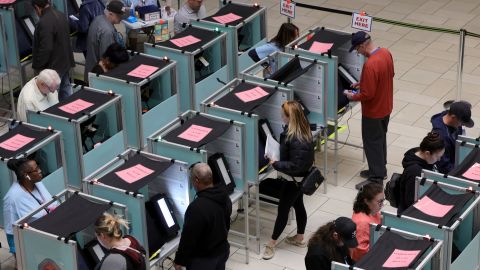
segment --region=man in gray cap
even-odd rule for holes
[[[453,169],[455,160],[455,143],[459,135],[463,134],[462,126],[470,128],[474,126],[474,122],[471,118],[471,104],[466,101],[456,101],[450,105],[449,109],[434,115],[431,117],[432,131],[435,131],[441,135],[445,143],[445,152],[441,159],[436,164],[437,168],[440,172],[445,174],[450,172]]]
[[[111,0],[107,5],[103,15],[97,16],[93,21],[90,26],[87,39],[87,54],[85,66],[84,77],[86,83],[88,80],[88,74],[97,63],[110,45],[116,42],[123,46],[125,46],[123,39],[119,32],[115,29],[114,25],[120,23],[122,19],[128,17],[128,10],[121,1],[115,0]]]

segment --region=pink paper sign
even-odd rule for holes
[[[480,181],[480,163],[474,163],[463,175],[463,176],[469,179],[476,180],[476,181]]]
[[[311,46],[309,50],[309,51],[314,52],[320,53],[324,53],[328,52],[329,49],[331,49],[334,43],[325,43],[314,41]]]
[[[10,4],[15,2],[17,0],[0,0],[0,5],[3,4]]]
[[[228,14],[220,16],[217,16],[213,17],[214,20],[220,23],[225,24],[241,19],[242,17],[237,15],[233,13],[228,13]]]
[[[74,101],[59,107],[59,109],[70,114],[75,114],[90,107],[94,105],[93,103],[88,102],[81,99],[78,99]]]
[[[420,250],[405,250],[395,249],[384,264],[383,263],[383,267],[388,268],[393,268],[408,267],[419,253],[420,253]]]
[[[128,73],[127,75],[130,76],[141,78],[143,79],[149,76],[153,73],[158,70],[158,67],[147,65],[142,64],[136,68]]]
[[[443,217],[452,209],[454,205],[446,205],[440,204],[434,201],[427,196],[424,196],[424,197],[417,201],[413,206],[419,210],[420,211],[428,215],[435,217]]]
[[[239,99],[246,103],[247,102],[253,101],[261,98],[268,95],[268,92],[264,91],[262,88],[257,86],[258,87],[256,87],[252,89],[240,92],[235,94]]]
[[[140,164],[131,167],[114,173],[123,180],[128,183],[133,183],[153,173],[154,171]]]
[[[0,142],[0,147],[10,151],[15,151],[26,145],[34,140],[34,138],[24,136],[20,134],[17,134],[12,137],[8,139],[1,143]]]
[[[177,136],[180,138],[191,141],[198,142],[200,141],[205,137],[211,132],[212,128],[205,127],[197,125],[191,125],[189,128],[179,135]]]
[[[201,40],[191,35],[185,37],[174,39],[169,40],[178,47],[183,47],[188,46],[195,43],[200,42]]]

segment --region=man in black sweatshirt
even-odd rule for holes
[[[181,270],[184,266],[188,270],[204,269],[219,270],[224,270],[226,262],[229,256],[229,244],[227,239],[230,226],[230,218],[232,211],[232,204],[226,189],[222,186],[213,186],[212,170],[206,163],[198,163],[191,166],[190,180],[197,193],[196,199],[193,200],[188,207],[185,214],[184,223],[179,246],[175,258],[175,270]]]

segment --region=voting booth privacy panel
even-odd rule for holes
[[[441,256],[440,252],[443,242],[442,240],[427,237],[417,234],[395,228],[374,224],[370,224],[370,249],[368,253],[352,266],[337,262],[332,262],[332,269],[340,270],[343,269],[372,270],[403,269],[410,269],[440,270],[444,269],[440,266]]]
[[[129,146],[141,149],[146,146],[146,138],[151,134],[175,118],[180,113],[179,108],[179,103],[181,98],[177,90],[178,81],[175,61],[132,52],[132,54],[128,62],[121,64],[114,69],[100,75],[89,73],[89,85],[94,88],[108,91],[112,90],[122,96],[122,103],[124,110],[125,127],[128,147]]]
[[[455,157],[455,169],[449,174],[457,174],[459,177],[466,173],[470,166],[480,162],[478,159],[478,155],[480,143],[480,137],[476,138],[465,136],[459,136],[456,142]],[[474,178],[469,178],[478,181],[478,177]],[[474,172],[473,170],[467,174]]]
[[[224,82],[229,81],[228,68],[232,63],[227,64],[226,49],[226,34],[221,32],[199,27],[195,27],[190,25],[186,25],[184,30],[172,39],[154,44],[144,43],[144,49],[145,53],[151,55],[161,57],[167,57],[177,62],[178,78],[178,92],[180,96],[180,111],[183,112],[190,109],[198,110],[200,102],[222,86]]]
[[[178,246],[180,236],[174,228],[183,225],[184,214],[191,200],[189,193],[188,165],[184,162],[132,149],[128,149],[113,159],[84,179],[84,188],[85,192],[101,198],[118,202],[125,205],[129,211],[127,217],[130,222],[130,235],[134,236],[147,250],[147,259],[161,248],[161,252],[154,259],[150,260],[150,265],[154,265],[157,261],[161,261],[175,251]],[[160,226],[156,225],[157,220],[152,217],[148,210],[149,202],[160,203],[160,209],[165,219],[167,231],[162,231]],[[163,201],[154,200],[160,194],[165,195]],[[173,206],[173,213],[165,209],[167,204]]]
[[[30,270],[45,269],[88,269],[93,267],[85,255],[85,250],[87,243],[96,238],[94,231],[93,225],[97,218],[101,216],[104,212],[125,216],[127,211],[126,206],[71,190],[64,190],[53,198],[45,203],[29,215],[17,221],[14,225],[14,230],[15,244],[17,252],[17,265],[18,269]],[[30,219],[34,214],[54,206],[55,210],[36,220]]]
[[[417,178],[416,183],[416,188],[417,192],[414,205],[413,205],[403,212],[401,216],[386,211],[382,212],[384,225],[420,234],[426,234],[435,239],[443,240],[444,244],[442,248],[442,269],[476,269],[479,265],[478,253],[480,249],[480,243],[478,234],[479,228],[479,204],[480,200],[479,193],[470,188],[459,187],[426,179]]]
[[[77,189],[81,189],[81,180],[117,155],[124,151],[126,143],[122,113],[121,96],[112,92],[106,92],[84,87],[74,86],[74,93],[63,101],[41,112],[37,112],[27,111],[27,117],[29,122],[43,126],[50,126],[54,129],[62,132],[65,149],[66,166],[68,179],[68,186]]]
[[[229,2],[218,10],[215,14],[200,20],[192,21],[192,25],[204,27],[209,29],[221,31],[227,34],[227,57],[229,65],[229,78],[232,79],[238,76],[240,72],[252,64],[253,62],[248,55],[248,51],[261,45],[266,42],[266,7],[261,7],[257,4],[251,4],[235,3]]]
[[[14,120],[9,120],[5,123],[9,125],[9,131],[0,137],[0,177],[2,180],[0,183],[0,196],[2,200],[12,184],[16,179],[15,173],[7,167],[7,163],[10,159],[17,158],[25,158],[34,159],[37,163],[42,172],[43,177],[42,182],[51,194],[55,194],[65,189],[67,180],[65,165],[65,161],[61,136],[61,132],[54,130]],[[4,225],[3,206],[0,210],[0,227]]]

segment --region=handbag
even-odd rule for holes
[[[312,195],[318,188],[323,182],[325,179],[318,168],[316,166],[312,166],[308,172],[308,174],[302,179],[303,180],[299,183],[301,191],[306,195]]]

